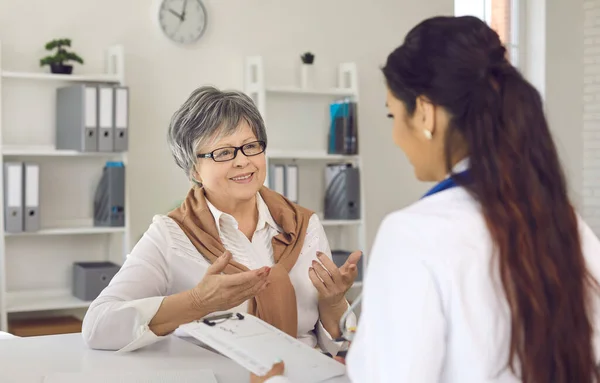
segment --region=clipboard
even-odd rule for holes
[[[313,383],[322,382],[332,378],[344,375],[346,370],[344,365],[323,354],[318,350],[307,345],[254,316],[246,313],[227,313],[205,318],[180,326],[179,329],[202,342],[258,376],[264,376],[271,368],[277,359],[285,361],[285,376],[294,382]]]

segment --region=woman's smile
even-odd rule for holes
[[[250,172],[248,173],[244,173],[228,179],[238,184],[247,184],[252,182],[254,178],[254,172]]]

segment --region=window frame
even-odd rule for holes
[[[524,17],[524,0],[506,0],[510,2],[510,41],[504,42],[505,48],[509,51],[512,64],[517,68],[521,68],[521,64],[524,63],[523,45]],[[492,4],[493,0],[483,0],[484,21],[491,26],[492,16]]]
[[[509,51],[512,64],[521,70],[525,64],[526,57],[524,49],[525,43],[525,36],[526,26],[525,19],[526,15],[525,0],[505,0],[510,2],[510,37],[511,41],[504,42],[505,47]],[[468,12],[458,12],[458,16],[468,14],[480,18],[491,27],[492,13],[492,4],[493,0],[471,0],[455,0],[455,15],[458,7],[462,11],[468,10]]]

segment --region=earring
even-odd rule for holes
[[[423,130],[425,137],[429,140],[433,139],[432,138],[432,132],[426,129],[424,129],[424,132]]]
[[[197,186],[201,188],[203,187],[203,186],[202,182],[197,180],[192,176],[192,178],[191,178],[193,183]]]

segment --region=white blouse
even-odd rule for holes
[[[84,339],[90,348],[130,351],[152,344],[162,338],[154,334],[148,326],[166,296],[191,289],[199,283],[210,264],[197,250],[176,222],[167,216],[157,215],[147,231],[130,253],[121,269],[111,281],[109,285],[91,305],[84,318],[82,331]],[[289,274],[296,292],[298,316],[298,338],[312,347],[320,346],[322,350],[335,354],[341,345],[333,341],[319,320],[318,303],[318,293],[309,278],[308,271],[319,250],[331,258],[331,251],[323,228],[318,217],[314,214],[310,219],[303,247],[296,263]],[[220,211],[209,203],[209,208],[214,217],[221,240],[225,248],[232,253],[233,259],[251,269],[274,265],[271,239],[282,230],[275,222],[262,198],[257,195],[258,223],[251,241],[238,229],[238,224],[234,217]],[[246,302],[230,311],[248,311]],[[357,324],[354,316],[348,326]],[[175,331],[176,335],[186,336]]]

